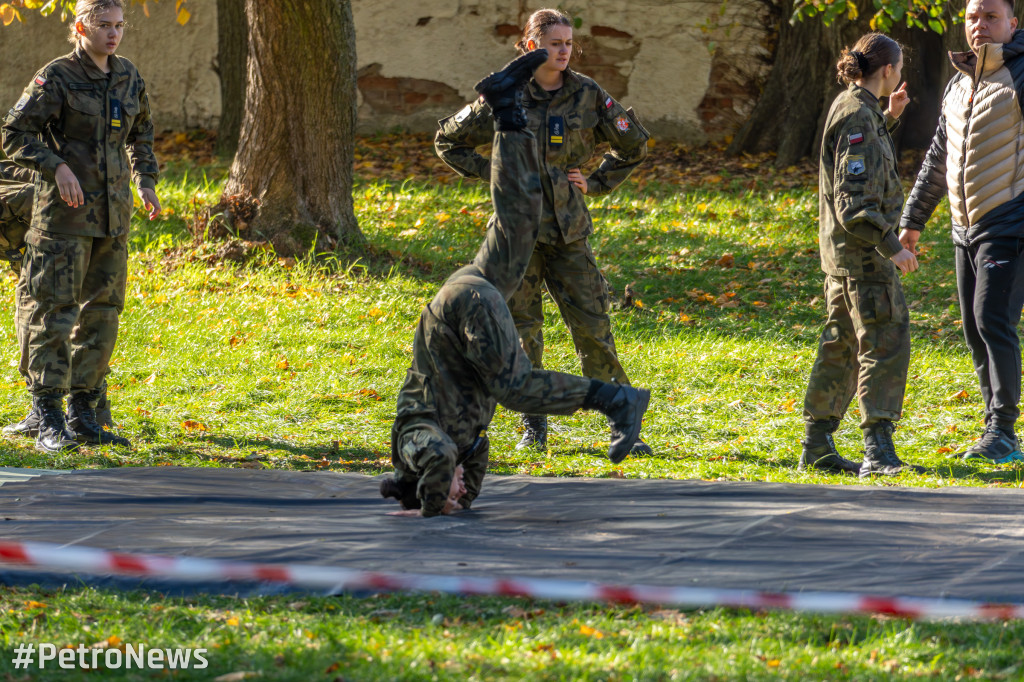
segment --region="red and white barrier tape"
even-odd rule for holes
[[[696,607],[729,607],[841,613],[885,614],[911,618],[939,619],[953,617],[976,620],[1003,620],[1024,618],[1024,605],[986,603],[964,600],[888,597],[822,592],[774,593],[746,590],[634,585],[630,586],[550,579],[501,579],[392,573],[298,564],[273,564],[113,552],[93,548],[32,542],[0,542],[0,562],[36,568],[63,569],[96,575],[117,574],[188,581],[235,581],[266,582],[333,593],[358,590],[435,592],[468,595],[514,596],[561,601],[590,601],[620,603],[647,603]]]

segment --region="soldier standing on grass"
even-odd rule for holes
[[[20,372],[25,376],[38,420],[37,448],[49,452],[76,449],[78,442],[129,446],[128,440],[105,431],[96,421],[96,410],[117,337],[119,313],[123,310],[127,273],[127,238],[133,206],[131,178],[151,219],[161,210],[155,188],[159,168],[152,150],[153,130],[145,84],[132,62],[114,55],[123,35],[125,0],[78,0],[70,36],[75,51],[42,67],[7,116],[2,127],[2,148],[13,161],[35,172],[35,197],[24,262],[17,290],[17,328],[21,354]],[[63,398],[69,393],[67,422],[63,410]]]
[[[519,285],[532,253],[541,227],[542,180],[538,146],[522,104],[521,87],[548,55],[543,48],[523,55],[477,84],[494,126],[492,159],[489,172],[494,214],[474,262],[453,273],[421,315],[413,343],[413,359],[397,401],[397,414],[392,430],[392,460],[396,474],[381,481],[381,496],[396,498],[407,512],[428,517],[468,508],[479,493],[487,465],[489,447],[485,431],[499,402],[508,408],[538,414],[570,414],[581,408],[604,412],[612,428],[609,459],[617,463],[628,455],[639,434],[642,416],[650,399],[648,390],[534,368],[523,350],[506,300]]]
[[[583,196],[607,194],[620,185],[646,156],[648,135],[631,110],[627,111],[591,79],[567,68],[574,47],[572,19],[558,10],[542,9],[532,14],[516,47],[520,54],[542,47],[549,51],[548,61],[539,67],[523,92],[529,128],[536,136],[540,150],[543,197],[540,234],[522,282],[508,302],[527,356],[535,367],[542,367],[543,343],[542,285],[555,301],[571,333],[584,376],[628,385],[628,378],[618,358],[611,329],[609,285],[597,266],[588,238],[594,227]],[[441,159],[462,176],[490,179],[491,161],[477,153],[474,148],[491,142],[493,117],[489,108],[479,100],[441,122],[434,146]],[[523,416],[524,434],[516,449],[546,449],[547,415],[528,413]],[[585,177],[579,168],[589,161],[599,143],[607,141],[612,149],[593,173]],[[651,454],[651,448],[638,438],[632,454]]]
[[[896,455],[892,436],[895,423],[901,416],[910,357],[909,316],[898,274],[917,270],[917,257],[902,246],[895,230],[904,201],[890,132],[908,102],[906,84],[899,88],[903,61],[901,45],[883,34],[871,33],[862,37],[851,50],[844,50],[837,65],[838,79],[849,87],[834,100],[826,121],[820,155],[819,180],[819,238],[822,269],[826,274],[824,291],[828,314],[803,405],[806,433],[799,465],[832,472],[894,475],[910,467]],[[832,437],[855,394],[859,400],[866,455],[861,465],[839,455]],[[889,96],[888,111],[882,112],[878,98]]]
[[[0,160],[0,259],[9,262],[13,273],[20,275],[25,246],[25,237],[30,225],[34,193],[34,172],[7,160]],[[39,424],[38,412],[30,410],[29,414],[19,422],[3,427],[3,434],[37,437]],[[96,409],[96,421],[103,426],[113,427],[112,417],[107,399],[107,388],[105,380]]]

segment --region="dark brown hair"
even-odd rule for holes
[[[880,33],[868,33],[859,39],[853,48],[844,48],[836,65],[837,71],[837,80],[841,83],[847,84],[869,76],[886,65],[894,65],[898,63],[903,50],[901,44],[888,36]]]
[[[526,45],[529,40],[534,40],[537,44],[552,26],[561,25],[573,28],[574,24],[572,17],[557,9],[540,9],[531,14],[527,21],[520,39],[514,46],[519,54],[524,54],[528,51]],[[574,40],[572,50],[574,56],[581,54],[581,47]]]

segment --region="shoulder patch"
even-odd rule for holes
[[[847,157],[847,171],[849,175],[859,175],[865,172],[864,156],[860,155],[851,155]]]
[[[848,141],[850,145],[854,145],[862,143],[864,141],[864,137],[863,133],[859,131],[855,131],[848,135]]]
[[[620,116],[615,119],[615,127],[619,130],[620,134],[624,134],[630,130],[631,124],[628,118],[624,116]]]
[[[613,107],[614,103],[614,102],[613,98],[609,96],[605,101],[604,104],[605,109],[609,109]]]
[[[21,111],[28,105],[31,100],[31,98],[27,93],[22,95],[15,105],[14,108],[15,111]]]
[[[467,119],[472,111],[472,106],[467,104],[464,108],[457,112],[454,118],[455,122],[460,123]]]
[[[34,79],[34,83],[39,86],[43,86],[46,82],[46,78],[42,77],[41,75],[37,75]]]

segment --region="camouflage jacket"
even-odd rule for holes
[[[2,145],[10,159],[27,168],[37,171],[31,229],[54,233],[96,237],[121,236],[128,232],[133,206],[132,177],[137,187],[155,188],[159,167],[152,149],[153,127],[145,84],[134,65],[125,58],[110,56],[111,73],[105,75],[79,47],[73,52],[49,63],[38,72],[7,116],[2,127]],[[83,190],[85,205],[71,208],[61,200],[55,180],[56,168],[65,162],[76,176]]]
[[[820,155],[819,176],[819,239],[822,270],[833,276],[847,276],[868,280],[887,280],[892,272],[887,259],[903,249],[896,231],[903,203],[903,193],[898,174],[894,144],[888,130],[895,125],[895,119],[887,120],[874,94],[852,83],[833,103],[826,120]]]
[[[11,262],[16,271],[20,271],[20,264],[24,247],[24,239],[29,226],[34,194],[34,172],[6,160],[0,160],[0,259]]]
[[[529,127],[539,141],[542,164],[541,176],[545,198],[538,241],[546,243],[572,242],[586,237],[593,232],[592,221],[581,191],[568,181],[568,170],[582,167],[591,159],[598,144],[607,141],[611,147],[598,167],[587,178],[589,195],[598,196],[610,192],[625,180],[646,156],[649,134],[638,121],[631,109],[627,111],[589,77],[565,70],[563,88],[554,92],[545,91],[532,79],[525,88],[524,101],[528,113]],[[494,131],[493,117],[489,108],[482,100],[476,100],[454,115],[439,121],[440,128],[435,138],[435,149],[444,162],[462,176],[490,180],[490,161],[475,149],[490,142]]]

